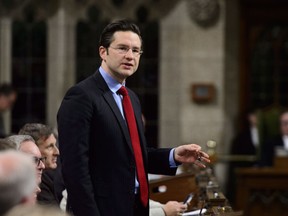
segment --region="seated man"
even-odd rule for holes
[[[37,199],[39,204],[52,205],[57,205],[58,207],[60,201],[56,193],[55,188],[55,184],[54,179],[61,179],[61,175],[59,174],[59,170],[56,170],[57,166],[57,162],[59,154],[59,150],[56,144],[56,139],[52,128],[46,125],[37,123],[27,123],[20,129],[19,134],[32,136],[36,142],[36,144],[41,152],[42,156],[46,158],[45,163],[45,169],[42,175],[42,181],[40,185],[41,192],[38,194]]]
[[[35,166],[31,157],[26,154],[12,150],[8,150],[0,152],[0,192],[0,215],[2,215],[10,209],[15,206],[21,204],[35,204],[35,193],[37,185],[36,179],[36,175]]]
[[[280,129],[280,134],[276,136],[271,138],[265,142],[263,147],[262,149],[263,159],[261,162],[263,166],[273,166],[274,164],[274,159],[278,152],[275,150],[279,149],[279,154],[281,150],[283,152],[288,152],[288,110],[284,110],[286,111],[281,112],[279,119]]]
[[[35,162],[37,177],[37,184],[39,185],[41,182],[42,174],[45,167],[44,162],[45,164],[45,157],[42,157],[39,149],[35,143],[34,139],[31,136],[27,135],[13,135],[6,138],[6,139],[15,143],[18,148],[19,151],[26,153],[33,156]],[[39,187],[38,189],[38,193],[39,193],[41,189]]]

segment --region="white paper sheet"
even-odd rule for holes
[[[201,209],[197,210],[196,210],[188,212],[183,213],[182,216],[198,216],[200,213]],[[204,214],[207,210],[208,209],[203,208],[201,214]]]

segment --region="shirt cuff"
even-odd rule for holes
[[[174,148],[170,150],[169,158],[169,162],[170,168],[176,168],[180,165],[182,164],[177,162],[176,162],[174,158],[174,156],[175,148]]]

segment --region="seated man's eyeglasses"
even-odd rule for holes
[[[46,157],[38,157],[34,156],[33,159],[34,157],[34,161],[37,166],[41,165],[40,164],[40,161],[42,161],[42,163],[45,163],[46,159]]]

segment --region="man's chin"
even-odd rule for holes
[[[50,169],[56,169],[57,167],[57,165],[53,166],[52,165]]]
[[[52,163],[54,164],[45,165],[45,169],[56,169],[57,168],[57,164],[56,163]]]

